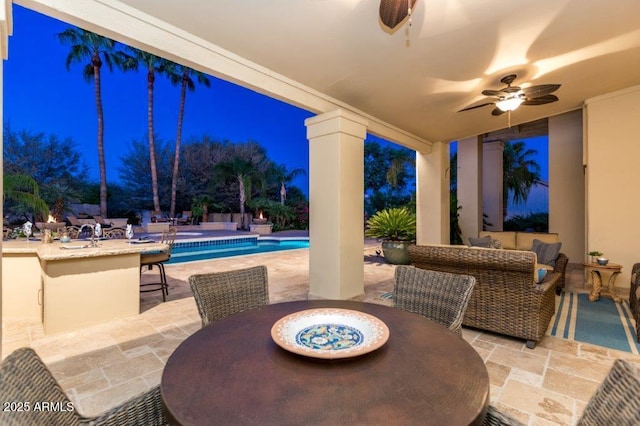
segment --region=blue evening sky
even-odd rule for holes
[[[72,64],[70,70],[65,69],[65,61],[70,47],[58,41],[57,35],[70,25],[14,4],[13,10],[14,30],[9,40],[9,58],[4,64],[4,120],[15,130],[25,130],[57,135],[60,139],[71,138],[82,152],[91,179],[99,181],[96,139],[97,123],[95,109],[94,85],[86,82],[82,76],[83,63]],[[290,169],[301,168],[308,172],[308,144],[304,120],[314,114],[233,84],[211,77],[211,87],[197,86],[195,92],[187,92],[183,131],[183,144],[207,134],[214,139],[236,142],[256,141],[266,148],[269,158],[278,163],[283,163]],[[127,152],[127,145],[133,140],[146,140],[147,128],[147,101],[146,68],[135,72],[110,71],[103,65],[101,75],[105,130],[104,140],[108,182],[117,182],[121,156]],[[174,87],[163,77],[157,77],[155,85],[154,124],[156,135],[161,139],[174,144],[179,100],[179,87]],[[526,140],[528,147],[538,150],[543,180],[548,180],[547,157],[547,137]],[[296,178],[294,182],[304,193],[308,195],[308,174]],[[384,141],[369,135],[370,140]]]
[[[97,124],[95,108],[94,85],[83,80],[81,63],[72,64],[69,72],[64,65],[70,46],[59,43],[56,35],[68,28],[67,24],[14,4],[14,33],[9,39],[9,58],[4,65],[4,119],[13,129],[56,134],[60,139],[71,138],[82,151],[92,179],[97,181],[99,177],[96,140]],[[308,144],[304,122],[312,113],[216,78],[211,78],[211,87],[197,86],[195,92],[187,92],[183,131],[183,142],[206,135],[218,140],[237,142],[256,141],[266,148],[268,157],[277,163],[285,163],[289,169],[300,168],[308,171]],[[108,183],[117,181],[120,158],[127,150],[127,145],[133,140],[146,140],[147,128],[147,103],[146,70],[141,68],[138,72],[110,72],[104,64],[102,70],[102,91],[105,126],[105,150]],[[159,138],[174,143],[176,130],[180,91],[163,77],[156,77],[154,96],[154,129]],[[308,175],[297,177],[294,183],[308,194]]]

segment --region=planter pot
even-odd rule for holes
[[[408,248],[414,242],[408,241],[382,241],[382,248],[384,256],[388,263],[396,265],[405,265],[410,263]]]

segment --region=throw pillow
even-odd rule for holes
[[[475,247],[491,248],[491,239],[490,235],[485,237],[479,238],[469,237],[469,242],[470,246]]]
[[[490,247],[496,249],[501,249],[502,247],[502,243],[500,240],[493,238],[491,240]]]
[[[562,242],[552,243],[545,243],[537,239],[533,239],[532,250],[536,253],[538,262],[544,264],[555,266],[555,262],[559,254]]]

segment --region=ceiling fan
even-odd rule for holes
[[[410,22],[413,8],[417,0],[380,0],[379,15],[383,24],[391,29],[393,29],[403,21],[408,16]]]
[[[557,90],[562,85],[558,84],[547,84],[532,86],[524,88],[511,85],[517,76],[513,73],[502,78],[500,81],[507,85],[503,89],[497,90],[483,90],[482,94],[486,96],[495,98],[494,100],[477,105],[469,106],[457,112],[466,111],[490,105],[496,105],[491,115],[498,116],[504,113],[513,111],[521,105],[541,105],[558,101],[558,97],[551,94]]]

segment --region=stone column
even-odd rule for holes
[[[417,225],[417,244],[444,243],[449,243],[449,175],[447,171],[449,167],[449,147],[447,143],[438,142],[432,144],[431,152],[427,153],[416,151],[416,203]]]
[[[310,118],[305,121],[309,143],[309,153],[310,247],[309,251],[310,297],[333,299],[347,299],[364,294],[364,264],[363,260],[364,240],[364,143],[368,121],[359,116],[342,110],[336,110]]]
[[[493,226],[488,226],[487,230],[499,231],[503,230],[503,203],[508,201],[503,199],[503,157],[504,143],[501,141],[483,143],[483,153],[484,161],[482,190],[483,188],[483,212],[488,216],[487,221]]]
[[[462,232],[463,242],[468,243],[468,237],[477,237],[482,228],[483,200],[482,194],[483,184],[483,156],[482,139],[479,137],[466,138],[458,141],[457,180],[457,194],[458,202],[461,207],[459,211],[459,222]]]

